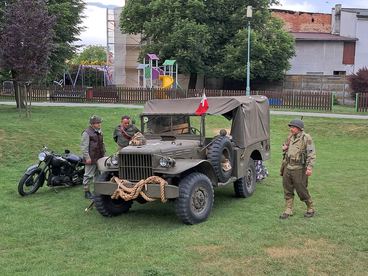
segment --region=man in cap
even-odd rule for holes
[[[282,149],[284,153],[284,158],[282,168],[280,172],[283,178],[284,197],[286,202],[286,207],[284,212],[280,215],[280,219],[287,219],[288,217],[293,215],[293,211],[294,191],[296,191],[301,201],[305,202],[307,206],[307,210],[303,217],[309,218],[314,216],[315,212],[312,200],[307,187],[308,185],[308,177],[312,175],[313,168],[316,158],[316,153],[312,137],[304,132],[304,121],[297,119],[293,119],[288,125],[290,129],[290,133],[286,142],[283,144]]]
[[[135,125],[131,123],[131,119],[130,117],[125,115],[126,116],[122,116],[120,125],[119,125],[114,129],[113,136],[114,141],[116,142],[118,146],[118,150],[119,150],[129,145],[129,143],[133,137],[139,130]]]
[[[102,120],[99,116],[92,115],[89,120],[90,126],[82,132],[81,144],[81,148],[82,154],[85,164],[85,172],[83,180],[83,185],[85,194],[85,198],[92,199],[93,197],[90,191],[89,186],[97,172],[97,160],[101,158],[105,155],[105,146],[103,140],[103,134],[101,130],[101,126]]]

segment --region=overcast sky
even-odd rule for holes
[[[83,24],[85,28],[80,37],[81,41],[77,44],[88,45],[106,45],[106,8],[121,7],[124,5],[124,0],[84,0],[87,4],[84,14],[85,18]],[[280,5],[273,7],[277,8],[297,11],[314,12],[330,13],[335,4],[342,4],[343,8],[368,8],[368,0],[342,0],[338,1],[328,0],[311,0],[307,1],[295,0],[280,0]]]

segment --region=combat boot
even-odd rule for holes
[[[304,215],[304,217],[309,218],[313,217],[315,215],[315,211],[312,200],[310,199],[306,201],[307,208],[307,212]]]
[[[281,214],[279,218],[282,219],[288,219],[289,216],[293,216],[293,198],[289,198],[291,199],[287,199],[286,202],[285,211]]]

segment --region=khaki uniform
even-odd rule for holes
[[[132,138],[139,130],[135,125],[129,125],[128,128],[124,129],[123,128],[121,125],[118,125],[114,130],[113,134],[113,138],[114,140],[118,145],[118,150],[119,150],[129,145],[129,143]]]
[[[302,131],[295,135],[290,135],[286,143],[288,145],[288,149],[284,153],[284,166],[282,174],[283,180],[284,195],[286,202],[285,214],[292,215],[293,211],[294,190],[299,195],[300,200],[305,202],[307,206],[307,212],[314,212],[313,203],[307,187],[308,185],[308,177],[306,174],[306,169],[308,168],[312,169],[316,159],[316,153],[312,137]]]

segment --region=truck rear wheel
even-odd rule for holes
[[[118,216],[119,215],[125,213],[127,213],[131,207],[133,203],[132,201],[125,201],[122,199],[112,199],[110,195],[104,195],[96,194],[98,195],[94,195],[94,198],[95,206],[98,212],[102,215],[106,217]],[[101,181],[105,181],[111,178],[112,177],[106,172],[97,177]]]
[[[238,197],[245,198],[249,197],[254,193],[256,186],[256,173],[254,160],[250,158],[246,171],[245,175],[241,178],[235,181],[234,183],[234,187],[235,195]]]
[[[176,212],[178,217],[186,224],[194,224],[199,223],[205,221],[208,217],[212,209],[214,200],[214,193],[212,184],[209,178],[205,175],[201,173],[192,173],[181,180],[179,184],[179,196],[176,200]]]

